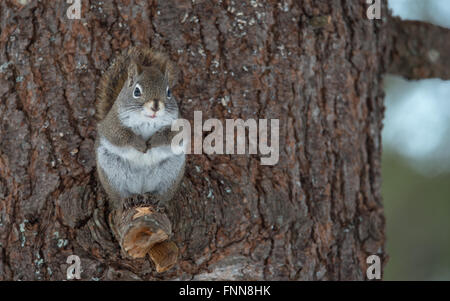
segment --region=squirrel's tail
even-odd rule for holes
[[[139,47],[132,47],[117,57],[115,59],[108,69],[103,74],[99,83],[96,104],[96,116],[98,120],[102,120],[108,113],[118,96],[127,78],[128,68],[131,60],[142,66],[156,66],[164,73],[168,74],[170,85],[174,84],[175,78],[175,70],[173,65],[165,54],[162,53],[149,48]]]

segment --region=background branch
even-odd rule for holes
[[[450,30],[433,24],[423,22],[402,20],[397,17],[391,17],[389,29],[391,32],[392,48],[388,72],[394,74],[400,75],[408,79],[440,78],[446,80],[450,79],[450,71],[448,67],[450,64]]]

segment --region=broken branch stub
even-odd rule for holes
[[[163,241],[165,242],[155,244],[148,252],[150,257],[156,266],[156,271],[159,273],[166,271],[172,267],[173,267],[177,260],[178,254],[178,248],[174,242],[170,241]]]
[[[150,206],[145,206],[141,207],[136,207],[112,211],[110,217],[110,224],[124,254],[131,259],[144,258],[148,252],[155,265],[158,273],[168,270],[176,263],[178,255],[178,249],[175,243],[168,241],[172,232],[171,222],[165,214],[157,211]]]

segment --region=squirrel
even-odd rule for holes
[[[165,54],[148,48],[132,47],[117,57],[102,76],[99,85],[96,103],[97,117],[97,138],[95,144],[97,169],[100,181],[109,198],[111,209],[123,209],[129,200],[142,199],[142,195],[148,195],[150,200],[163,204],[171,199],[177,190],[183,176],[185,167],[185,153],[179,151],[173,152],[171,148],[171,140],[178,133],[171,131],[171,123],[180,117],[177,102],[170,89],[174,84],[176,79],[174,66]]]

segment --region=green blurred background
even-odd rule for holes
[[[385,76],[386,103],[386,114],[383,133],[384,150],[382,171],[383,183],[382,189],[387,225],[387,250],[390,257],[384,272],[384,280],[450,280],[450,82],[436,79],[409,82],[399,77],[389,75]],[[450,0],[388,0],[394,15],[398,15],[402,18],[425,21],[450,28]]]
[[[450,240],[449,236],[450,222],[450,204],[449,200],[450,192],[450,174],[446,174],[430,177],[417,172],[409,166],[405,159],[391,152],[385,152],[383,166],[383,192],[385,211],[387,222],[387,250],[390,258],[386,266],[384,280],[450,280]]]

